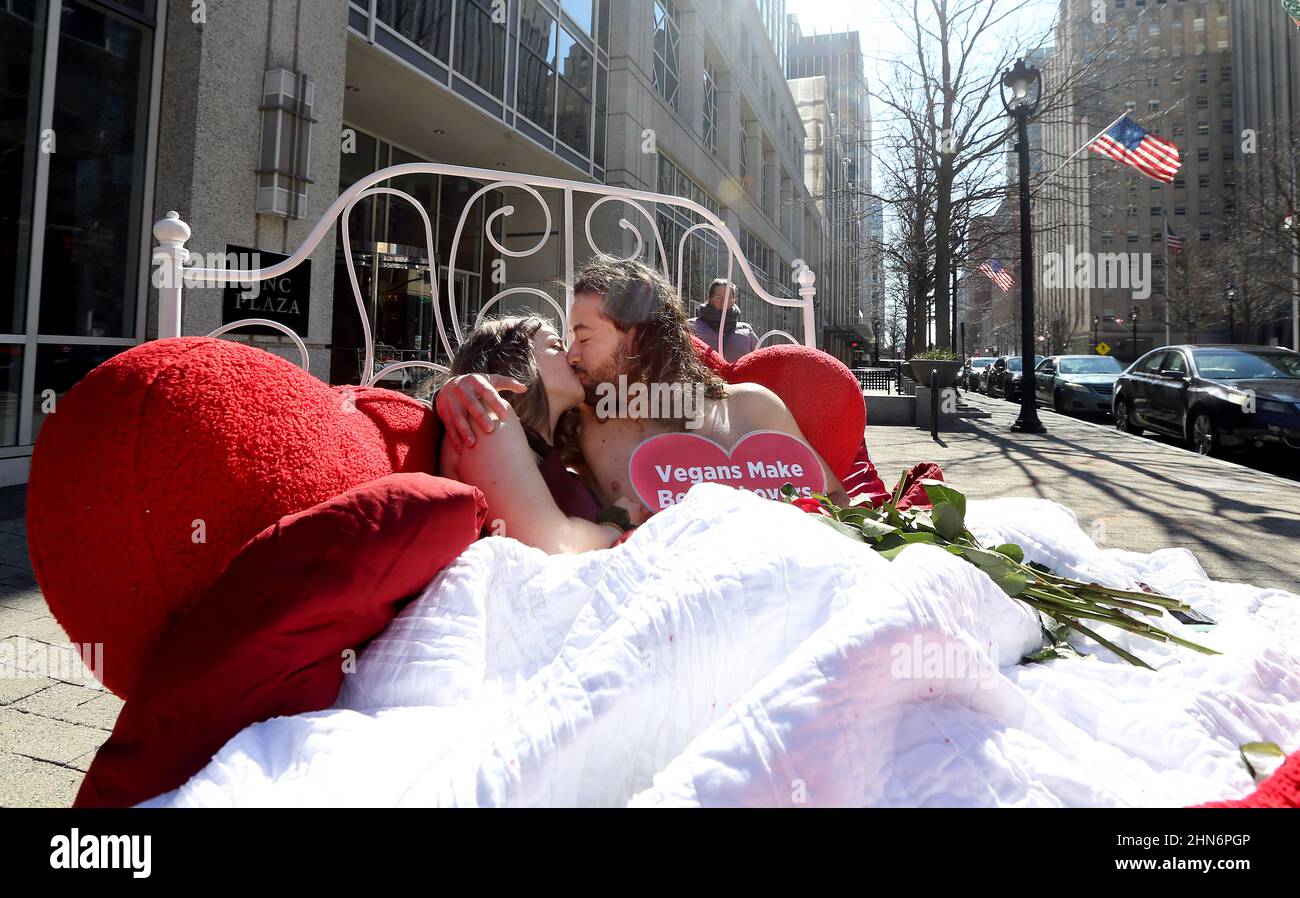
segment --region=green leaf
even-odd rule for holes
[[[908,519],[908,523],[914,528],[931,532],[937,532],[937,527],[929,511],[921,511],[913,512],[909,511],[904,513],[904,517]]]
[[[937,506],[942,503],[947,503],[954,506],[963,519],[966,512],[966,498],[961,492],[941,481],[930,479],[923,479],[921,484],[933,506]]]
[[[1014,598],[1022,594],[1028,585],[1025,576],[1019,570],[1013,570],[1002,577],[995,578],[995,582],[1009,596]]]
[[[1016,544],[1006,543],[998,546],[993,550],[1010,558],[1017,563],[1023,563],[1024,559],[1024,553],[1023,548]],[[1041,572],[1049,572],[1046,568]]]
[[[948,502],[939,502],[934,504],[930,514],[937,532],[946,539],[952,540],[956,539],[965,532],[963,516],[959,508]]]
[[[869,518],[864,518],[857,524],[863,535],[873,540],[878,540],[882,538],[899,532],[897,528],[883,522]]]
[[[783,498],[787,500],[792,500],[798,496],[798,494],[793,484],[789,482],[782,484],[780,489],[780,493]]]
[[[996,580],[1005,576],[1015,570],[1015,565],[1005,555],[992,551],[968,546],[964,546],[962,554],[965,558],[978,566]]]
[[[1282,764],[1286,757],[1285,752],[1274,742],[1250,742],[1239,746],[1239,751],[1243,761],[1256,783],[1265,779]]]
[[[1064,642],[1043,647],[1037,651],[1023,657],[1020,662],[1021,664],[1040,663],[1052,660],[1081,659],[1088,657],[1087,655],[1079,652]]]
[[[843,523],[832,518],[816,515],[815,519],[853,539],[860,542],[865,542],[864,534],[856,528]]]

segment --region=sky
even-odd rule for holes
[[[901,7],[910,8],[910,0],[787,0],[787,12],[796,16],[804,33],[822,33],[852,30],[859,31],[869,88],[873,88],[891,74],[892,62],[909,43],[909,35],[895,23],[892,11]],[[1026,35],[1041,35],[1050,27],[1058,5],[1058,0],[1032,0],[1031,9],[1026,11],[1023,24]],[[877,119],[877,131],[883,124],[884,110],[880,101],[872,99],[872,115]],[[930,0],[919,0],[923,7],[929,6]],[[873,165],[873,176],[877,176],[879,167]],[[877,182],[873,188],[878,189],[882,186]]]

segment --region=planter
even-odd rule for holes
[[[955,386],[963,366],[963,362],[956,360],[912,359],[907,362],[910,369],[912,378],[921,386],[928,387],[932,385],[932,374],[937,376],[937,381],[934,385],[941,389]]]

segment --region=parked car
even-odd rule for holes
[[[1046,358],[1035,368],[1035,388],[1038,401],[1049,404],[1058,413],[1077,412],[1110,413],[1115,380],[1124,370],[1124,366],[1113,357],[1097,355],[1060,355]]]
[[[990,357],[975,357],[967,359],[962,374],[962,386],[968,390],[979,390],[978,383],[981,372],[993,363],[994,359]]]
[[[987,382],[987,391],[989,396],[1001,396],[1009,401],[1019,401],[1021,392],[1021,384],[1023,376],[1022,357],[1016,356],[999,356],[990,367]],[[1034,366],[1042,360],[1042,356],[1034,356]]]
[[[1239,450],[1274,442],[1300,451],[1300,353],[1280,347],[1233,345],[1199,346],[1184,345],[1159,348],[1140,358],[1116,380],[1113,404],[1116,428],[1137,435],[1148,429],[1181,439],[1201,454],[1213,454],[1221,450]]]

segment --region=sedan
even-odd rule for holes
[[[1023,377],[1022,357],[1018,356],[1001,356],[990,366],[987,383],[988,396],[1001,396],[1009,401],[1019,401],[1021,394],[1021,384]],[[1034,356],[1035,366],[1042,360],[1042,356]]]
[[[963,387],[968,390],[979,390],[980,374],[994,362],[993,357],[973,357],[966,360],[962,376]]]
[[[1300,353],[1273,346],[1183,346],[1158,348],[1139,359],[1117,379],[1112,405],[1117,429],[1138,435],[1147,429],[1180,439],[1201,454],[1214,454],[1222,450],[1240,450],[1272,443],[1300,450]]]
[[[1113,357],[1096,355],[1062,355],[1045,358],[1035,369],[1036,396],[1038,401],[1049,404],[1058,413],[1077,412],[1110,413],[1115,380],[1124,370],[1123,365]]]

